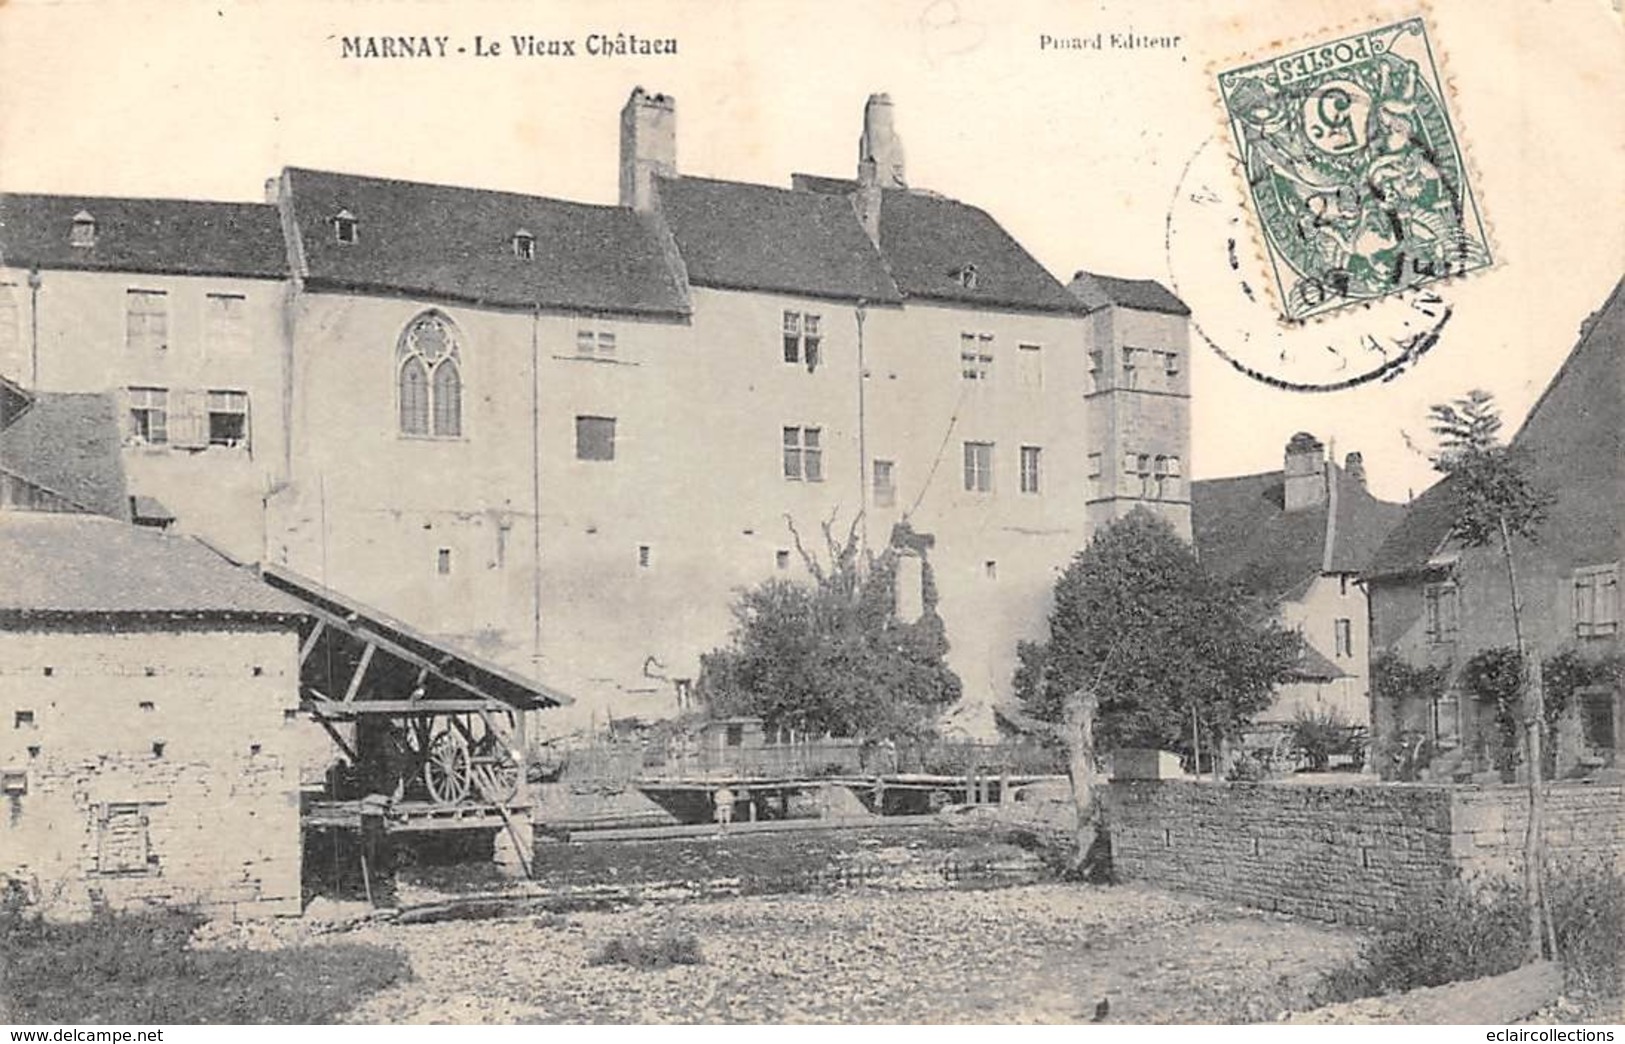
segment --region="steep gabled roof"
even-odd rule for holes
[[[1115,277],[1079,270],[1067,288],[1091,311],[1104,307],[1117,306],[1136,310],[1182,316],[1190,316],[1189,307],[1170,291],[1155,280],[1136,280]]]
[[[299,603],[263,583],[252,571],[232,565],[202,542],[94,515],[0,511],[0,606],[0,616],[84,614],[155,615],[216,615],[263,618],[293,618],[303,614]]]
[[[895,281],[906,296],[979,306],[1077,314],[1087,310],[985,210],[945,197],[908,190],[884,190],[880,215],[880,247]],[[960,273],[972,265],[976,276],[969,286]]]
[[[1331,497],[1316,507],[1287,512],[1284,508],[1284,474],[1279,471],[1192,483],[1192,520],[1194,541],[1203,566],[1213,574],[1239,582],[1253,594],[1271,601],[1298,595],[1321,573],[1359,573],[1405,513],[1404,506],[1380,501],[1337,465],[1327,465],[1336,486],[1336,519],[1331,518]]]
[[[395,293],[497,306],[676,317],[687,315],[688,305],[679,276],[670,264],[657,226],[629,209],[503,192],[291,168],[284,173],[303,277],[310,287]],[[356,242],[340,242],[333,222],[342,212],[356,220]],[[532,236],[533,254],[528,260],[516,255],[513,240],[522,231]]]
[[[0,470],[87,512],[127,520],[129,507],[121,455],[121,435],[112,397],[102,394],[30,392],[28,407],[14,414],[9,424],[0,431]]]
[[[1530,476],[1537,487],[1560,496],[1542,532],[1542,542],[1558,542],[1581,557],[1601,561],[1620,555],[1620,513],[1616,507],[1625,497],[1625,448],[1620,444],[1625,427],[1625,283],[1617,284],[1601,308],[1584,322],[1576,345],[1535,403],[1510,445],[1528,454]],[[1430,559],[1449,542],[1456,507],[1450,478],[1435,483],[1411,504],[1403,521],[1383,543],[1363,574],[1368,581],[1407,576],[1426,571]],[[1563,491],[1590,490],[1605,503],[1611,498],[1616,509],[1600,513],[1564,511]]]
[[[660,205],[684,261],[691,285],[878,302],[897,302],[901,298],[876,249],[863,230],[849,201],[843,197],[752,184],[688,177],[662,178],[658,184]]]
[[[278,279],[287,275],[287,258],[276,208],[268,204],[6,193],[0,195],[0,264],[8,266],[162,274],[227,276]],[[71,241],[76,217],[83,214],[94,220],[94,245],[76,247]]]

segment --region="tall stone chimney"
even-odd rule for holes
[[[1363,464],[1363,455],[1358,451],[1348,453],[1345,458],[1344,469],[1350,478],[1361,488],[1366,488],[1367,482],[1366,473]]]
[[[859,180],[863,181],[865,164],[872,161],[876,183],[880,188],[906,188],[904,154],[901,142],[895,131],[891,98],[885,93],[870,94],[865,106],[863,130],[859,144]]]
[[[1324,446],[1317,438],[1304,431],[1293,435],[1286,446],[1284,460],[1284,510],[1292,512],[1314,507],[1324,503],[1327,497]]]
[[[883,196],[878,180],[875,161],[871,160],[862,160],[859,165],[858,187],[852,197],[855,212],[868,237],[878,247],[880,243],[880,218]]]
[[[675,176],[677,172],[675,99],[668,95],[646,93],[641,86],[634,88],[620,114],[620,147],[619,204],[646,212],[653,207],[654,179],[660,176]]]

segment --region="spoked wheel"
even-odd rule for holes
[[[423,768],[423,779],[430,796],[438,805],[454,805],[463,801],[469,794],[473,781],[470,751],[466,741],[453,730],[445,730],[436,735],[431,742]]]
[[[471,772],[475,789],[484,801],[491,804],[508,804],[517,793],[520,780],[520,767],[504,739],[499,734],[488,732],[476,741],[471,754]]]

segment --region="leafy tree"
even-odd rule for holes
[[[1525,888],[1530,900],[1529,960],[1541,957],[1541,908],[1546,901],[1540,885],[1543,805],[1539,740],[1544,713],[1538,675],[1532,676],[1528,665],[1536,661],[1526,646],[1522,624],[1522,601],[1512,547],[1515,537],[1535,542],[1552,499],[1536,487],[1529,476],[1527,460],[1499,441],[1501,422],[1492,394],[1476,389],[1450,402],[1429,407],[1430,428],[1439,443],[1433,466],[1449,477],[1453,510],[1452,536],[1466,548],[1496,546],[1507,576],[1509,608],[1515,640],[1517,701],[1523,711],[1531,808],[1525,839]],[[1548,944],[1556,952],[1548,915]]]
[[[697,689],[715,716],[758,715],[768,728],[878,739],[913,740],[932,735],[937,712],[960,697],[961,683],[945,663],[948,644],[929,584],[929,565],[925,566],[927,595],[923,615],[912,623],[901,621],[894,610],[897,563],[910,544],[922,543],[904,529],[895,534],[892,545],[876,556],[859,549],[856,522],[843,541],[835,536],[831,521],[823,522],[828,564],[805,548],[793,524],[786,520],[812,582],[772,579],[742,592],[733,608],[736,625],[731,645],[703,655]]]
[[[1099,531],[1056,583],[1048,642],[1021,644],[1014,687],[1026,716],[1053,725],[1052,734],[1069,749],[1075,798],[1079,807],[1079,862],[1088,843],[1085,825],[1094,815],[1087,783],[1095,750],[1137,746],[1187,750],[1192,723],[1217,740],[1238,735],[1243,726],[1272,701],[1274,688],[1299,660],[1300,637],[1267,620],[1238,587],[1209,576],[1167,522],[1141,509]]]

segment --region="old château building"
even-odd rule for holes
[[[991,732],[991,704],[1009,689],[1016,643],[1043,630],[1053,578],[1098,526],[1143,503],[1189,533],[1189,364],[1185,306],[1159,285],[1081,273],[1064,287],[983,210],[910,185],[890,99],[876,94],[866,106],[855,178],[796,175],[789,189],[685,176],[679,166],[675,100],[635,89],[623,110],[617,206],[292,168],[270,181],[265,204],[0,195],[0,373],[31,390],[120,394],[129,491],[139,505],[247,560],[273,563],[577,695],[576,717],[671,714],[688,696],[700,654],[726,640],[739,587],[802,570],[791,528],[816,547],[824,520],[878,548],[901,521],[923,535],[965,700],[954,718],[968,732]]]

